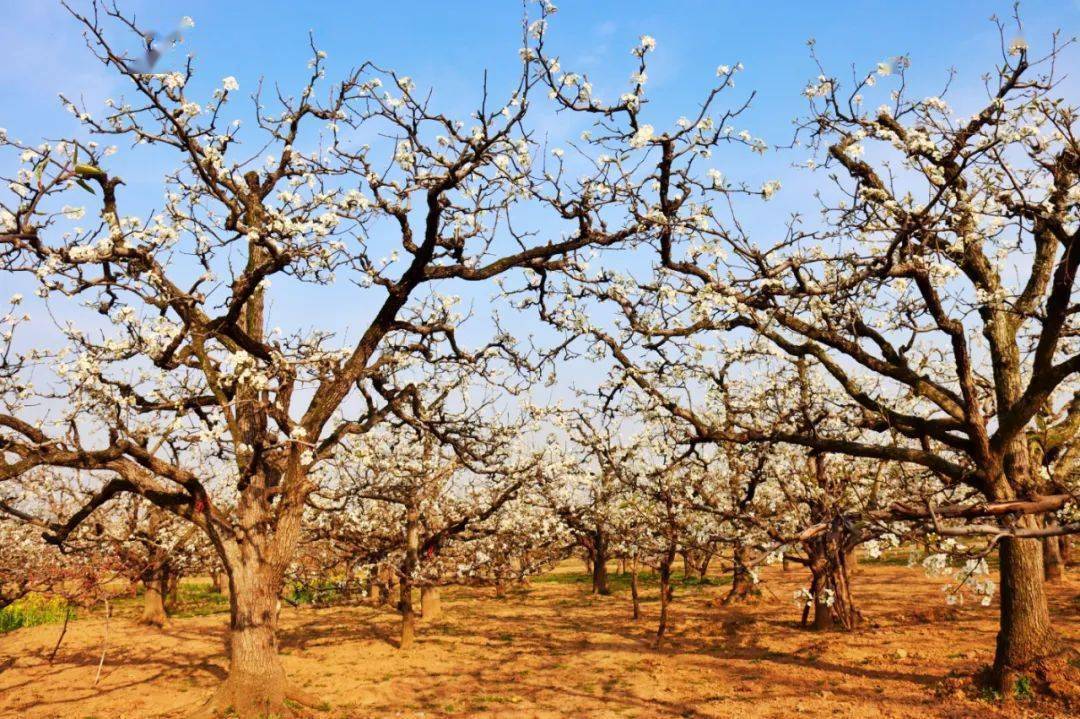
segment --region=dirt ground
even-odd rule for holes
[[[542,578],[500,600],[490,590],[458,589],[445,592],[443,619],[422,625],[419,641],[407,654],[395,648],[396,614],[372,607],[287,608],[282,611],[281,648],[289,675],[327,703],[314,715],[335,719],[366,717],[728,717],[751,719],[770,717],[1068,717],[1065,706],[1021,699],[1002,705],[965,679],[992,661],[997,607],[946,607],[939,582],[904,566],[862,565],[854,584],[866,623],[857,633],[820,635],[799,629],[792,591],[804,585],[801,571],[766,570],[764,599],[752,607],[719,607],[726,586],[677,588],[669,644],[658,652],[649,646],[658,610],[655,587],[647,590],[642,621],[632,622],[626,592],[607,597],[589,597],[587,585],[559,576]],[[59,635],[59,625],[39,626],[0,636],[0,717],[103,719],[183,716],[204,701],[224,674],[223,640],[226,616],[216,615],[172,620],[163,631],[148,629],[123,618],[113,618],[101,682],[94,686],[105,621],[95,618],[73,622],[52,667],[44,661]],[[1068,642],[1080,646],[1080,581],[1074,578],[1050,590],[1055,625]],[[556,571],[581,572],[577,563]]]

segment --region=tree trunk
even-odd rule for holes
[[[662,557],[659,570],[660,580],[660,615],[657,632],[654,643],[654,648],[660,648],[667,628],[668,620],[668,609],[672,597],[671,574],[671,568],[676,553],[672,550]]]
[[[636,555],[631,561],[631,584],[630,584],[633,609],[633,618],[635,621],[640,619],[640,604],[638,578],[638,571],[639,567]]]
[[[274,552],[263,544],[255,548],[249,545],[228,548],[226,566],[229,580],[230,624],[227,645],[229,664],[228,675],[210,699],[195,716],[200,717],[234,716],[240,719],[255,719],[267,716],[289,716],[295,713],[286,705],[286,700],[311,706],[318,703],[317,699],[300,690],[288,681],[278,654],[276,633],[280,603],[279,598],[284,586],[284,564],[270,564],[262,558]]]
[[[425,621],[432,621],[441,618],[441,594],[440,587],[436,586],[424,586],[421,590],[421,608],[422,616]]]
[[[1041,659],[1053,653],[1056,649],[1051,626],[1043,579],[1042,551],[1039,540],[1007,538],[1000,542],[1000,622],[994,665],[994,678],[998,689],[1006,696],[1012,696],[1015,683],[1020,675]]]
[[[403,578],[400,585],[399,611],[401,612],[401,630],[399,648],[404,650],[409,648],[414,644],[416,625],[416,617],[412,599],[412,582]]]
[[[165,585],[165,597],[170,607],[175,605],[178,600],[180,579],[182,575],[179,571],[174,571],[170,566],[166,565],[164,572],[166,578]]]
[[[227,589],[226,574],[222,571],[216,570],[211,573],[212,590],[216,593],[221,594]]]
[[[1064,564],[1061,552],[1061,537],[1054,537],[1043,538],[1044,579],[1048,582],[1058,582],[1063,578],[1064,570]]]
[[[849,577],[855,575],[858,570],[858,555],[855,547],[851,547],[846,553],[845,558],[845,564]]]
[[[419,531],[419,515],[417,510],[413,505],[406,509],[406,548],[400,581],[400,591],[399,610],[402,616],[401,632],[399,648],[404,650],[411,647],[415,640],[416,617],[412,599],[413,581],[418,565]]]
[[[229,568],[230,628],[228,639],[229,673],[199,716],[211,717],[230,711],[243,718],[286,713],[285,700],[290,697],[290,689],[277,651],[276,634],[278,598],[283,585],[283,573],[256,559],[248,557]]]
[[[708,570],[713,556],[713,552],[705,552],[697,568],[698,578],[699,584],[703,583],[707,580]]]
[[[732,588],[722,601],[722,605],[729,605],[733,603],[746,603],[756,601],[760,596],[760,592],[747,565],[749,558],[749,551],[741,544],[736,544],[733,553],[733,575]]]
[[[506,594],[505,582],[502,576],[498,576],[495,581],[495,597],[500,599],[505,598]]]
[[[813,577],[811,588],[811,599],[814,611],[812,628],[816,631],[830,631],[836,627],[836,619],[831,606],[825,596],[824,591],[827,581],[823,573],[822,575]]]
[[[152,626],[163,627],[167,618],[164,599],[166,580],[160,573],[153,573],[144,580],[145,591],[143,612],[139,622]]]
[[[1073,566],[1075,562],[1072,549],[1072,535],[1066,535],[1059,538],[1061,539],[1060,549],[1063,566],[1067,568]]]
[[[606,595],[610,594],[610,590],[608,586],[607,555],[607,544],[606,540],[600,532],[597,532],[594,538],[594,549],[592,579],[592,594]]]
[[[805,543],[812,580],[810,591],[814,612],[813,629],[825,631],[838,628],[849,631],[855,629],[861,618],[851,594],[848,570],[846,562],[847,552],[844,548],[846,534],[837,521],[828,532]],[[808,611],[803,612],[803,626],[806,626]]]

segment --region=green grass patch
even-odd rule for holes
[[[0,611],[0,634],[22,628],[46,624],[63,622],[69,610],[71,611],[71,618],[75,619],[75,612],[63,598],[47,598],[43,596],[32,594],[9,605]]]

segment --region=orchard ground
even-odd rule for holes
[[[408,653],[396,649],[398,615],[389,608],[286,606],[281,612],[281,649],[289,676],[326,703],[312,715],[334,719],[361,717],[740,717],[1064,717],[1080,711],[1078,704],[1022,695],[1004,702],[968,678],[992,662],[998,606],[947,606],[941,589],[945,582],[898,563],[862,563],[853,586],[866,622],[857,632],[820,634],[800,629],[793,593],[806,584],[803,570],[767,567],[762,600],[754,605],[724,607],[719,604],[727,589],[722,578],[701,586],[677,583],[668,643],[658,651],[650,647],[659,605],[655,582],[645,582],[642,620],[634,623],[626,583],[614,574],[612,596],[589,596],[589,579],[578,562],[568,562],[497,599],[490,588],[444,589],[442,618],[422,624],[418,641]],[[71,622],[53,665],[46,663],[61,626],[49,623],[0,635],[0,716],[31,719],[183,717],[206,699],[225,675],[225,616],[215,601],[197,602],[202,589],[190,581],[181,614],[160,631],[134,622],[136,606],[122,604],[112,620],[101,681],[94,687],[105,627],[104,619],[93,615]],[[1068,644],[1080,646],[1080,580],[1071,578],[1048,588],[1055,626]],[[1049,687],[1068,696],[1076,687]]]

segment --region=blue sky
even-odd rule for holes
[[[691,0],[663,2],[565,0],[551,24],[548,43],[566,69],[589,74],[601,98],[624,93],[633,64],[629,51],[643,32],[656,37],[658,47],[651,60],[649,121],[660,129],[693,112],[719,64],[745,63],[736,90],[758,94],[742,125],[775,145],[790,142],[793,119],[806,108],[800,91],[817,72],[805,45],[812,36],[827,68],[844,77],[853,65],[865,73],[880,61],[906,53],[912,58],[910,76],[914,96],[938,94],[952,66],[960,72],[950,99],[957,110],[970,112],[981,95],[980,77],[998,61],[998,37],[989,15],[1011,16],[1011,2],[909,0],[905,2],[748,2]],[[329,55],[328,76],[332,81],[366,59],[412,76],[419,86],[435,88],[434,103],[442,112],[463,117],[474,108],[485,68],[493,88],[510,90],[518,69],[522,8],[518,2],[363,2],[273,3],[255,0],[164,2],[121,0],[121,7],[136,14],[144,26],[168,32],[187,14],[196,22],[179,51],[165,58],[157,69],[170,69],[188,53],[196,55],[197,79],[206,95],[227,75],[235,76],[246,93],[261,78],[296,89],[307,73],[308,31]],[[0,0],[0,58],[0,126],[26,141],[60,137],[73,129],[73,121],[59,106],[56,93],[85,98],[92,108],[123,90],[124,79],[113,76],[86,52],[77,24],[52,0]],[[742,152],[723,173],[753,183],[779,176],[785,187],[771,204],[748,211],[749,230],[766,234],[792,210],[810,208],[809,188],[822,180],[790,166],[807,158],[795,150],[759,156]],[[1035,54],[1046,47],[1054,29],[1069,37],[1080,31],[1080,0],[1024,2],[1024,34]],[[160,170],[152,164],[130,162],[121,169],[132,210],[161,206]],[[547,126],[554,143],[581,130],[571,121]],[[298,302],[286,320],[307,321],[322,307]],[[1075,102],[1077,81],[1068,77],[1061,91]],[[481,305],[491,288],[478,288],[474,301]],[[343,317],[334,324],[357,326]]]

